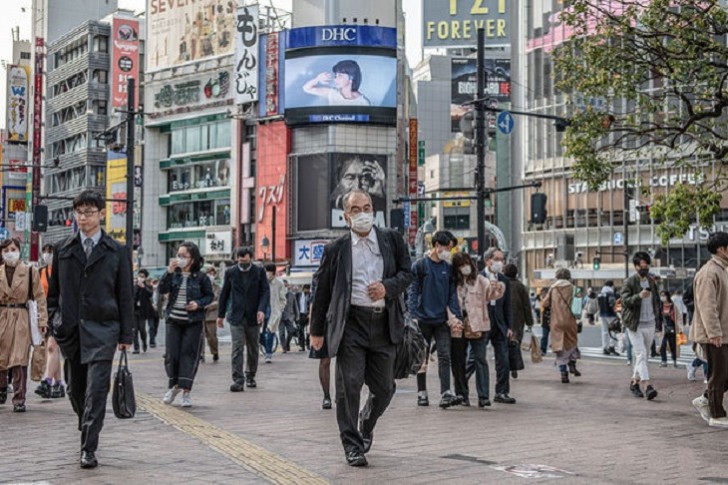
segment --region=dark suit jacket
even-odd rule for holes
[[[266,312],[270,297],[270,289],[265,270],[260,266],[253,264],[249,272],[250,279],[246,288],[243,282],[243,275],[239,268],[235,265],[226,270],[223,287],[220,294],[218,310],[218,318],[224,318],[227,312],[229,299],[232,298],[228,319],[231,325],[242,325],[244,321],[250,326],[257,325],[257,312]]]
[[[314,336],[325,336],[330,357],[336,356],[341,341],[350,308],[352,281],[352,267],[351,232],[326,245],[320,267],[314,275],[314,291],[311,313],[310,334]],[[395,344],[402,342],[404,327],[404,306],[403,295],[412,281],[411,263],[407,248],[401,235],[394,230],[374,228],[384,265],[382,282],[386,290],[386,306],[388,313],[390,340]]]
[[[153,291],[151,285],[145,282],[144,288],[140,288],[135,281],[133,285],[134,299],[134,306],[138,316],[141,319],[151,319],[157,314],[152,301]]]
[[[78,233],[55,246],[53,260],[53,271],[49,282],[48,299],[49,315],[56,313],[53,323],[55,336],[66,358],[80,358],[82,363],[100,360],[112,360],[118,343],[131,344],[134,315],[133,280],[131,256],[127,248],[121,245],[102,231],[102,237],[94,248],[88,262]]]
[[[491,326],[495,327],[497,324],[497,328],[505,338],[508,330],[513,328],[512,317],[511,289],[509,279],[502,274],[498,274],[498,281],[503,282],[505,285],[506,289],[503,297],[497,300],[495,306],[490,305],[488,301],[488,311],[491,322]],[[487,278],[487,274],[484,270],[481,274]]]

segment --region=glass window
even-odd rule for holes
[[[215,225],[230,225],[230,199],[225,199],[216,201],[215,206]]]
[[[470,218],[469,214],[444,214],[444,225],[446,230],[466,230],[470,229]]]
[[[185,130],[186,141],[185,152],[197,152],[201,150],[201,126],[193,126],[191,127],[187,127]]]
[[[217,124],[217,139],[215,144],[215,148],[222,148],[231,146],[230,137],[230,121],[225,121]]]
[[[184,153],[185,131],[183,130],[176,130],[171,133],[171,154]]]
[[[209,188],[215,186],[215,161],[195,165],[193,172],[194,173],[193,184],[195,188]]]

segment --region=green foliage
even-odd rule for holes
[[[623,159],[651,158],[659,165],[681,167],[689,172],[703,172],[707,161],[728,162],[728,48],[726,41],[728,30],[728,14],[717,0],[574,0],[561,14],[561,22],[574,29],[575,35],[555,50],[554,57],[557,88],[569,97],[572,120],[562,140],[567,156],[573,158],[575,177],[585,181],[593,189],[608,178],[615,168],[621,167]],[[663,241],[684,234],[697,211],[700,226],[710,227],[719,209],[721,191],[725,188],[725,181],[719,173],[702,187],[675,186],[665,195],[657,196],[654,208],[660,213],[659,234]],[[604,108],[597,110],[578,102],[585,98],[602,100]],[[681,211],[680,207],[696,207],[695,211]]]

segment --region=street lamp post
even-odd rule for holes
[[[125,235],[126,245],[132,255],[133,253],[133,247],[134,189],[134,172],[135,138],[135,79],[130,76],[127,80],[127,111],[126,115],[127,131],[126,153],[127,159],[126,210],[126,233]]]

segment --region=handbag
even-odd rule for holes
[[[43,343],[44,339],[38,326],[38,312],[37,303],[34,298],[32,288],[33,267],[29,267],[30,271],[29,272],[28,297],[26,304],[26,307],[28,311],[29,319],[29,325],[31,334],[32,346],[37,347]]]
[[[524,363],[520,348],[518,341],[514,340],[510,340],[508,345],[509,357],[509,367],[511,371],[524,370]]]
[[[571,311],[575,318],[579,319],[581,317],[583,309],[583,299],[576,297],[576,287],[573,285],[572,294]]]
[[[403,379],[409,377],[409,375],[416,375],[424,363],[426,363],[428,356],[428,348],[425,340],[418,326],[408,317],[405,320],[403,339],[401,343],[397,345],[396,350],[394,369],[394,379]]]
[[[31,368],[30,377],[31,381],[38,382],[42,379],[45,371],[46,363],[46,347],[44,343],[39,346],[33,348],[32,352],[31,361]]]
[[[532,363],[539,363],[543,361],[543,356],[540,347],[540,343],[537,337],[532,335],[531,338],[530,348],[531,356]]]
[[[676,338],[676,342],[677,346],[679,346],[687,344],[688,340],[688,339],[684,332],[683,333],[682,331],[677,333]]]
[[[114,384],[112,396],[112,403],[114,414],[118,419],[127,419],[135,417],[136,407],[132,375],[128,368],[127,353],[123,350],[119,358],[118,368],[114,378]]]

